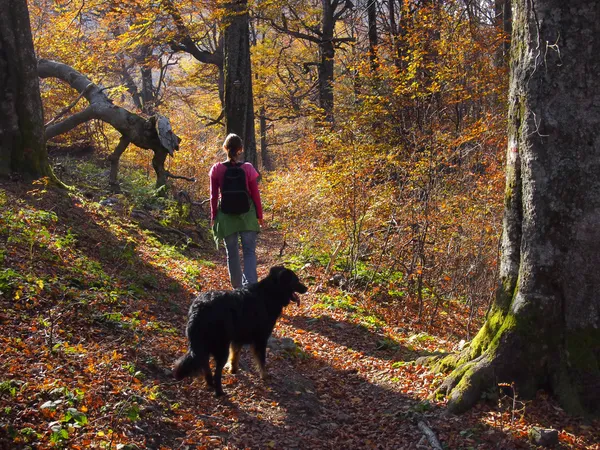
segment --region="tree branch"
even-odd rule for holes
[[[177,179],[181,179],[192,182],[196,182],[197,180],[196,178],[192,177],[188,177],[184,176],[176,175],[173,174],[168,171],[165,171],[166,176],[170,178]]]
[[[308,30],[314,33],[318,36],[322,36],[322,33],[320,29],[313,27],[312,27],[305,23],[302,19],[293,8],[289,8],[289,9],[296,20],[298,20],[303,27]],[[284,17],[286,16],[281,15]]]
[[[132,143],[141,148],[157,151],[165,151],[169,153],[178,148],[180,139],[175,136],[173,148],[166,147],[161,142],[156,126],[158,117],[145,118],[113,104],[102,88],[91,82],[88,78],[71,67],[54,61],[39,59],[38,64],[38,73],[41,79],[51,77],[60,79],[66,82],[88,100],[90,104],[85,110],[70,117],[57,124],[49,126],[46,130],[46,136],[47,140],[72,129],[78,125],[92,119],[98,119],[110,124]]]
[[[84,123],[97,117],[93,107],[90,105],[85,109],[67,118],[60,122],[47,126],[45,131],[46,139],[47,141],[59,135],[67,132]]]
[[[423,421],[419,421],[418,424],[418,428],[424,433],[428,440],[432,448],[436,450],[443,450],[443,448],[437,438],[435,434]]]
[[[307,40],[318,44],[321,42],[321,38],[297,31],[291,30],[287,27],[287,22],[282,26],[278,24],[272,19],[265,19],[277,30],[284,33],[297,38]]]
[[[180,13],[171,0],[163,0],[162,3],[164,5],[167,12],[172,17],[178,32],[178,38],[180,42],[171,42],[171,48],[175,51],[183,51],[191,54],[194,58],[203,63],[216,65],[222,69],[223,61],[222,51],[211,52],[200,49],[191,37]]]
[[[334,22],[340,19],[345,12],[353,8],[354,8],[354,4],[349,0],[346,0],[343,7],[342,8],[338,13],[335,13],[333,18]],[[337,7],[339,2],[335,1],[334,11]]]

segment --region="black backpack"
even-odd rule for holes
[[[226,169],[223,182],[221,189],[221,202],[220,207],[223,212],[227,214],[242,214],[250,211],[250,198],[247,191],[246,174],[242,166],[243,162],[238,165],[230,162],[225,162]]]

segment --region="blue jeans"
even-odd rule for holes
[[[232,234],[224,238],[227,256],[227,264],[231,283],[233,288],[239,288],[248,284],[257,283],[257,266],[256,251],[257,231],[240,231]],[[238,244],[238,235],[241,239],[241,243],[243,255],[243,274],[240,262]]]

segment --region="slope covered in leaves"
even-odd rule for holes
[[[173,381],[170,366],[185,348],[184,328],[187,308],[194,291],[228,287],[223,253],[215,251],[206,231],[198,233],[178,218],[176,204],[149,197],[133,182],[125,194],[109,197],[102,189],[101,171],[79,164],[76,181],[67,172],[62,176],[77,182],[81,190],[57,191],[44,185],[2,181],[0,187],[0,409],[0,448],[82,448],[152,449],[187,448],[227,449],[250,448],[431,448],[416,424],[423,421],[433,430],[445,448],[532,448],[525,435],[532,425],[558,428],[562,448],[598,448],[598,424],[568,417],[544,395],[526,403],[501,397],[459,417],[444,416],[444,405],[431,396],[441,376],[414,362],[417,357],[455,349],[468,311],[459,305],[447,305],[442,323],[432,329],[415,322],[416,304],[387,304],[381,292],[344,293],[327,282],[330,276],[318,262],[289,256],[280,259],[281,237],[276,229],[266,229],[259,243],[259,273],[263,276],[274,263],[287,262],[311,288],[299,307],[288,307],[276,328],[274,342],[267,358],[271,378],[264,384],[244,352],[241,374],[224,376],[225,399],[215,399],[200,379]]]

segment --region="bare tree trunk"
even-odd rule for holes
[[[273,170],[273,163],[268,146],[267,135],[267,123],[266,112],[264,106],[260,110],[259,120],[260,126],[260,143],[261,153],[262,167],[268,171]]]
[[[457,367],[440,388],[450,394],[449,408],[456,412],[464,411],[478,400],[484,390],[495,387],[498,382],[514,382],[521,396],[532,396],[540,387],[551,390],[566,410],[576,414],[600,414],[600,225],[600,111],[596,102],[600,95],[600,19],[600,4],[593,0],[538,0],[530,1],[514,0],[513,44],[509,104],[509,137],[500,277],[500,283],[494,305],[482,329],[462,354],[444,359],[440,366]]]
[[[377,69],[377,56],[376,51],[378,44],[377,19],[377,0],[367,0],[368,22],[369,53],[371,64],[371,69],[375,72]]]
[[[388,0],[388,16],[390,29],[389,31],[392,37],[393,46],[395,55],[394,60],[395,65],[399,70],[402,66],[403,46],[402,38],[403,40],[405,34],[403,23],[404,19],[403,14],[403,0],[395,1],[397,0]]]
[[[157,178],[156,184],[157,188],[165,186],[169,175],[165,168],[165,162],[169,152],[162,150],[154,151],[154,155],[152,161],[152,165],[155,171]]]
[[[244,140],[245,160],[256,166],[257,161],[252,84],[249,33],[249,17],[247,9],[247,0],[234,0],[226,4],[226,11],[225,26],[223,34],[224,50],[224,83],[225,87],[224,100],[226,132],[238,134]]]
[[[322,37],[319,45],[320,59],[320,63],[318,67],[319,95],[319,106],[323,109],[325,120],[333,124],[334,118],[334,95],[333,91],[334,73],[334,64],[335,50],[333,42],[335,25],[334,16],[335,11],[329,0],[322,0],[323,7],[322,20]]]
[[[144,114],[153,115],[156,111],[156,100],[152,76],[152,69],[146,65],[141,67],[142,85],[141,97],[143,106],[142,110]]]
[[[37,63],[33,47],[27,4],[25,0],[0,0],[0,73],[0,175],[7,175],[15,171],[34,178],[47,176],[56,182],[48,161],[44,133],[42,105],[37,74]]]
[[[507,63],[507,59],[510,51],[510,37],[512,29],[512,17],[510,0],[495,0],[494,7],[496,23],[497,27],[505,33],[505,39],[502,45],[498,47],[497,60],[498,65],[503,65]]]
[[[121,136],[120,140],[117,146],[113,152],[108,158],[111,165],[109,179],[109,184],[112,190],[116,192],[120,191],[118,180],[118,173],[120,158],[130,143],[130,140],[124,136]]]

